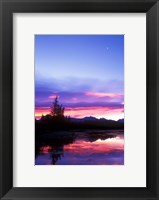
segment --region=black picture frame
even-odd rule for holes
[[[41,199],[84,199],[121,199],[151,199],[155,200],[159,199],[159,122],[159,96],[159,2],[155,0],[88,0],[84,1],[80,0],[75,1],[71,0],[0,0],[0,195],[1,199]],[[146,99],[147,103],[146,107],[147,111],[146,117],[147,127],[146,135],[147,139],[147,172],[146,176],[147,182],[147,186],[142,188],[89,188],[40,188],[17,188],[13,187],[13,107],[13,27],[13,13],[46,13],[49,12],[86,12],[95,13],[100,12],[123,13],[146,13],[146,31],[147,59],[146,63],[147,95]],[[28,172],[24,169],[25,173]]]

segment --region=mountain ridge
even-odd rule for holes
[[[71,116],[70,120],[73,121],[108,121],[117,122],[124,123],[124,118],[116,120],[109,119],[103,118],[99,118],[99,119],[95,117],[91,116],[87,117],[89,116],[82,118],[72,118]]]

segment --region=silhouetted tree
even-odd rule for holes
[[[58,101],[58,97],[57,96],[54,100],[53,104],[52,102],[51,111],[50,112],[51,116],[56,117],[60,117],[64,118],[64,112],[65,108],[61,105],[63,104],[60,105]]]

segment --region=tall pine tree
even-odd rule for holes
[[[50,112],[51,116],[56,117],[64,118],[64,112],[65,108],[61,105],[63,104],[60,105],[58,99],[57,95],[53,102],[51,107],[49,108],[51,109]]]

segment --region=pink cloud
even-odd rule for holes
[[[94,92],[86,92],[85,95],[87,96],[89,96],[100,97],[98,98],[103,97],[108,97],[113,98],[120,97],[124,96],[122,94],[110,93]]]
[[[52,95],[47,98],[51,99],[53,98],[54,100],[57,96],[58,99],[60,97],[57,95]]]
[[[77,98],[75,98],[75,97],[71,99],[74,103],[75,102],[79,99]]]

